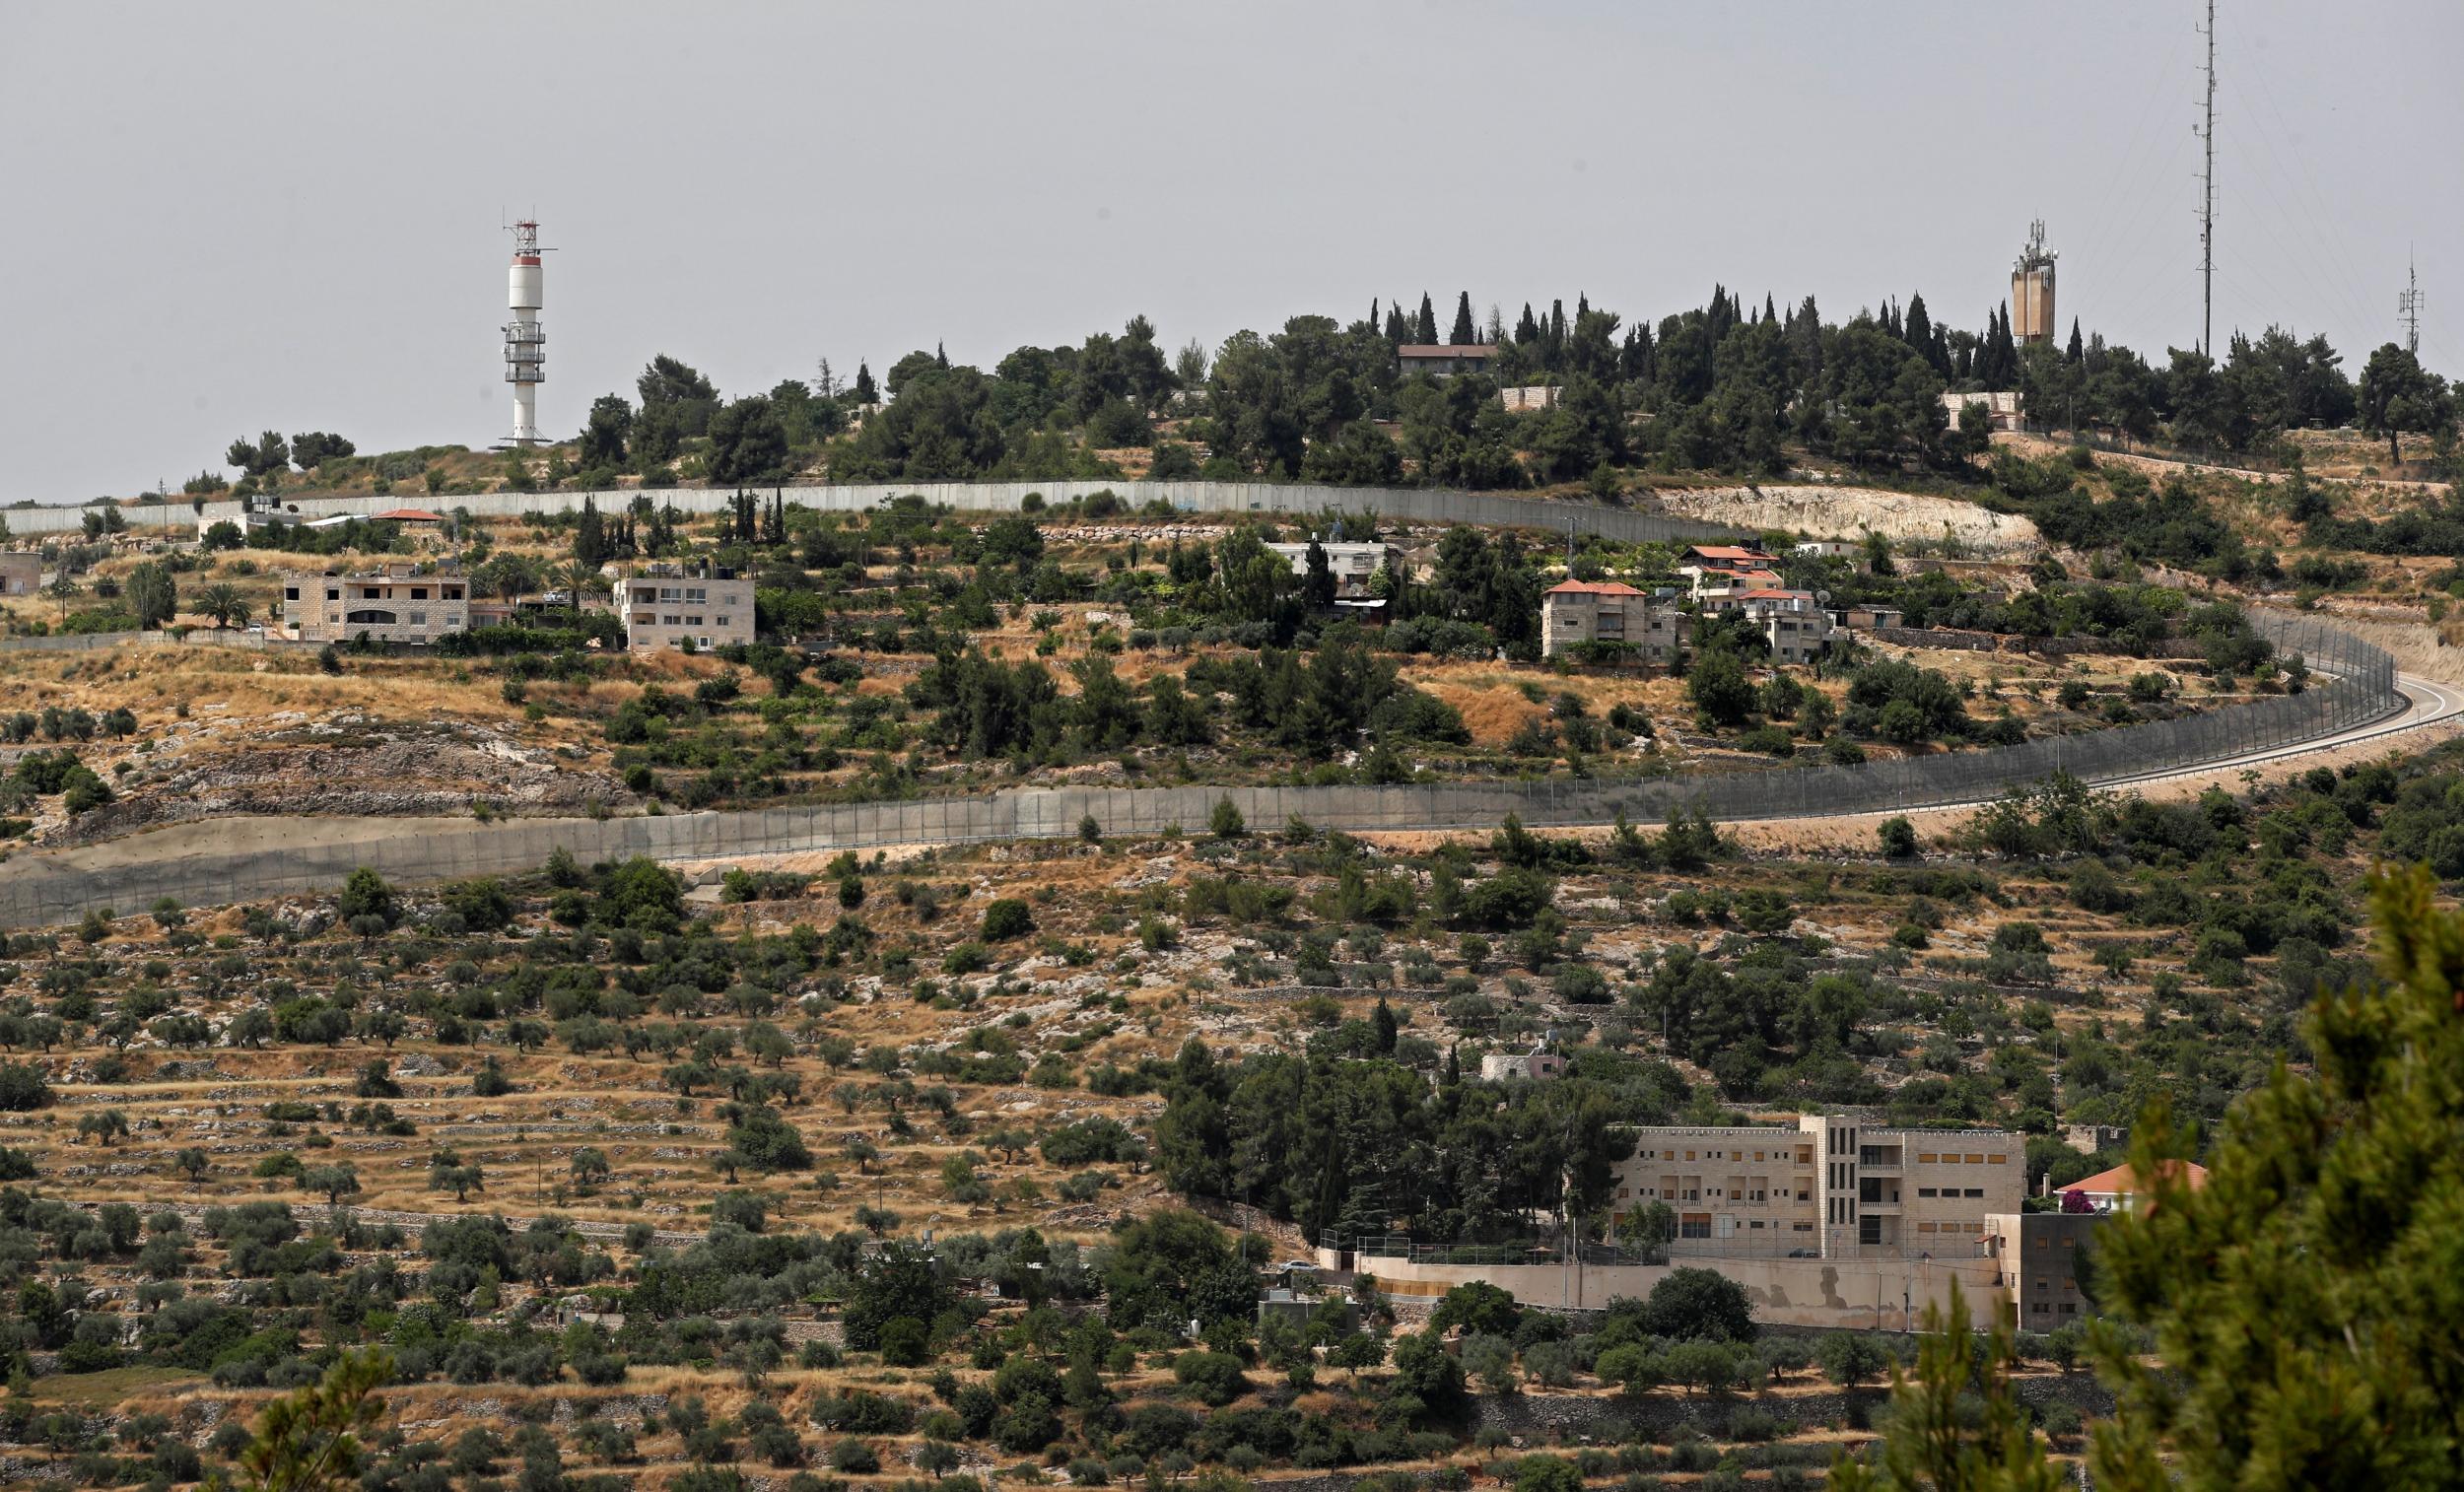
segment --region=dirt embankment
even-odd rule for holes
[[[2034,523],[2022,516],[1996,512],[1980,506],[1953,499],[1866,488],[1802,485],[1763,486],[1663,491],[1655,495],[1659,509],[1672,515],[1760,529],[1797,531],[1824,538],[1855,539],[1870,530],[1896,543],[1947,543],[1973,554],[2031,554],[2042,542]]]
[[[633,795],[610,777],[559,761],[552,751],[517,743],[509,733],[470,723],[400,724],[370,721],[325,721],[276,732],[248,746],[196,752],[166,771],[139,778],[116,802],[88,812],[40,838],[54,845],[92,844],[167,824],[248,815],[374,817],[463,815],[480,803],[514,814],[581,815],[595,803],[612,807],[632,802]]]

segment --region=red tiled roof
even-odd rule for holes
[[[2154,1190],[2132,1166],[2126,1164],[2076,1182],[2059,1189],[2065,1191],[2078,1190],[2091,1195],[2112,1194],[2136,1194]],[[2184,1179],[2191,1189],[2200,1189],[2206,1183],[2208,1175],[2206,1169],[2192,1162],[2169,1160],[2160,1163],[2159,1173],[2167,1179]]]
[[[1769,555],[1757,549],[1734,546],[1691,546],[1688,552],[1706,559],[1745,561],[1760,561],[1770,559]]]
[[[1493,357],[1498,349],[1492,344],[1452,345],[1448,344],[1403,344],[1398,347],[1398,355],[1405,358]]]
[[[1585,593],[1602,595],[1641,597],[1644,593],[1635,587],[1618,582],[1588,582],[1570,579],[1549,588],[1549,594],[1572,593]]]
[[[443,515],[424,509],[406,508],[386,510],[374,515],[376,519],[402,521],[444,521]]]

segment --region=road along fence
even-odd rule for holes
[[[1090,820],[1107,837],[1206,831],[1220,802],[1229,801],[1250,829],[1274,830],[1297,818],[1317,828],[1354,832],[1489,828],[1511,813],[1533,827],[1663,822],[1671,813],[1699,811],[1716,820],[1820,817],[1977,803],[2061,773],[2107,785],[2321,739],[2384,718],[2404,707],[2388,653],[2317,619],[2257,612],[2251,621],[2285,657],[2301,656],[2311,673],[2303,691],[2184,717],[1985,750],[1940,753],[1854,766],[1816,766],[1639,780],[1319,786],[1194,786],[1159,788],[1024,788],[971,797],[587,820],[521,819],[288,849],[194,855],[87,870],[30,853],[0,864],[0,927],[53,926],[100,908],[139,913],[166,896],[187,906],[329,892],[362,864],[403,884],[532,870],[561,848],[584,862],[643,855],[669,860],[1072,837]]]

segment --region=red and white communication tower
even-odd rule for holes
[[[544,332],[538,317],[543,304],[542,252],[538,244],[538,223],[525,220],[512,225],[515,244],[509,274],[509,306],[514,318],[504,327],[505,379],[513,385],[514,418],[510,443],[524,447],[541,442],[535,413],[537,388],[544,378]]]

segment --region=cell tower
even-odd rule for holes
[[[2016,263],[2013,275],[2011,301],[2013,337],[2019,344],[2049,340],[2056,335],[2055,303],[2055,252],[2045,246],[2045,223],[2041,220],[2032,221],[2029,237]]]
[[[2424,302],[2424,294],[2418,287],[2417,272],[2408,258],[2408,287],[2399,294],[2399,318],[2404,324],[2408,352],[2418,357],[2419,334],[2418,329],[2419,317]]]
[[[504,327],[505,377],[513,387],[514,418],[510,442],[517,447],[540,443],[535,412],[537,388],[544,378],[544,331],[537,316],[543,305],[542,251],[538,244],[538,223],[526,220],[512,225],[515,244],[509,273],[509,306],[514,318]]]
[[[2204,123],[2193,128],[2204,147],[2204,165],[2199,176],[2203,189],[2201,229],[2203,297],[2203,334],[2200,351],[2213,358],[2213,230],[2215,203],[2214,166],[2216,74],[2215,65],[2215,0],[2207,0],[2207,26],[2193,29],[2206,37]]]

